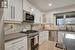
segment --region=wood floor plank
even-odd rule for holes
[[[48,42],[45,42],[41,45],[39,46],[39,50],[63,50],[61,49],[57,48],[55,47],[56,43],[57,42],[50,41],[46,41]]]

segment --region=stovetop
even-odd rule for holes
[[[26,31],[21,31],[21,33],[29,34],[39,32],[35,30],[28,30]]]
[[[28,30],[26,31],[22,31],[19,33],[23,33],[28,35],[28,37],[30,37],[35,36],[39,34],[38,31],[34,30]]]

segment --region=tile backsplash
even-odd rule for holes
[[[27,30],[30,30],[31,28],[31,24],[27,23],[29,24],[25,23],[20,23],[22,24],[4,24],[4,30],[5,34],[8,34],[15,33],[25,30],[23,31]],[[33,30],[38,30],[42,29],[42,25],[40,24],[33,24],[32,29]]]
[[[35,30],[41,30],[42,29],[42,25],[40,24],[35,24],[37,25],[34,24],[32,29]]]
[[[22,24],[5,24],[4,26],[4,30],[5,34],[8,34],[15,33],[19,32],[24,29],[30,30],[31,27],[30,24],[26,24],[24,23]]]

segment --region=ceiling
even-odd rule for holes
[[[75,4],[75,0],[28,0],[29,2],[42,11],[47,11],[52,10],[58,8],[70,6]],[[47,5],[50,3],[53,5],[51,6]]]

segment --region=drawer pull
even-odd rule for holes
[[[20,50],[25,47],[23,46],[18,49],[19,50]]]
[[[25,40],[23,39],[18,41],[17,41],[11,44],[14,44],[18,42]]]

